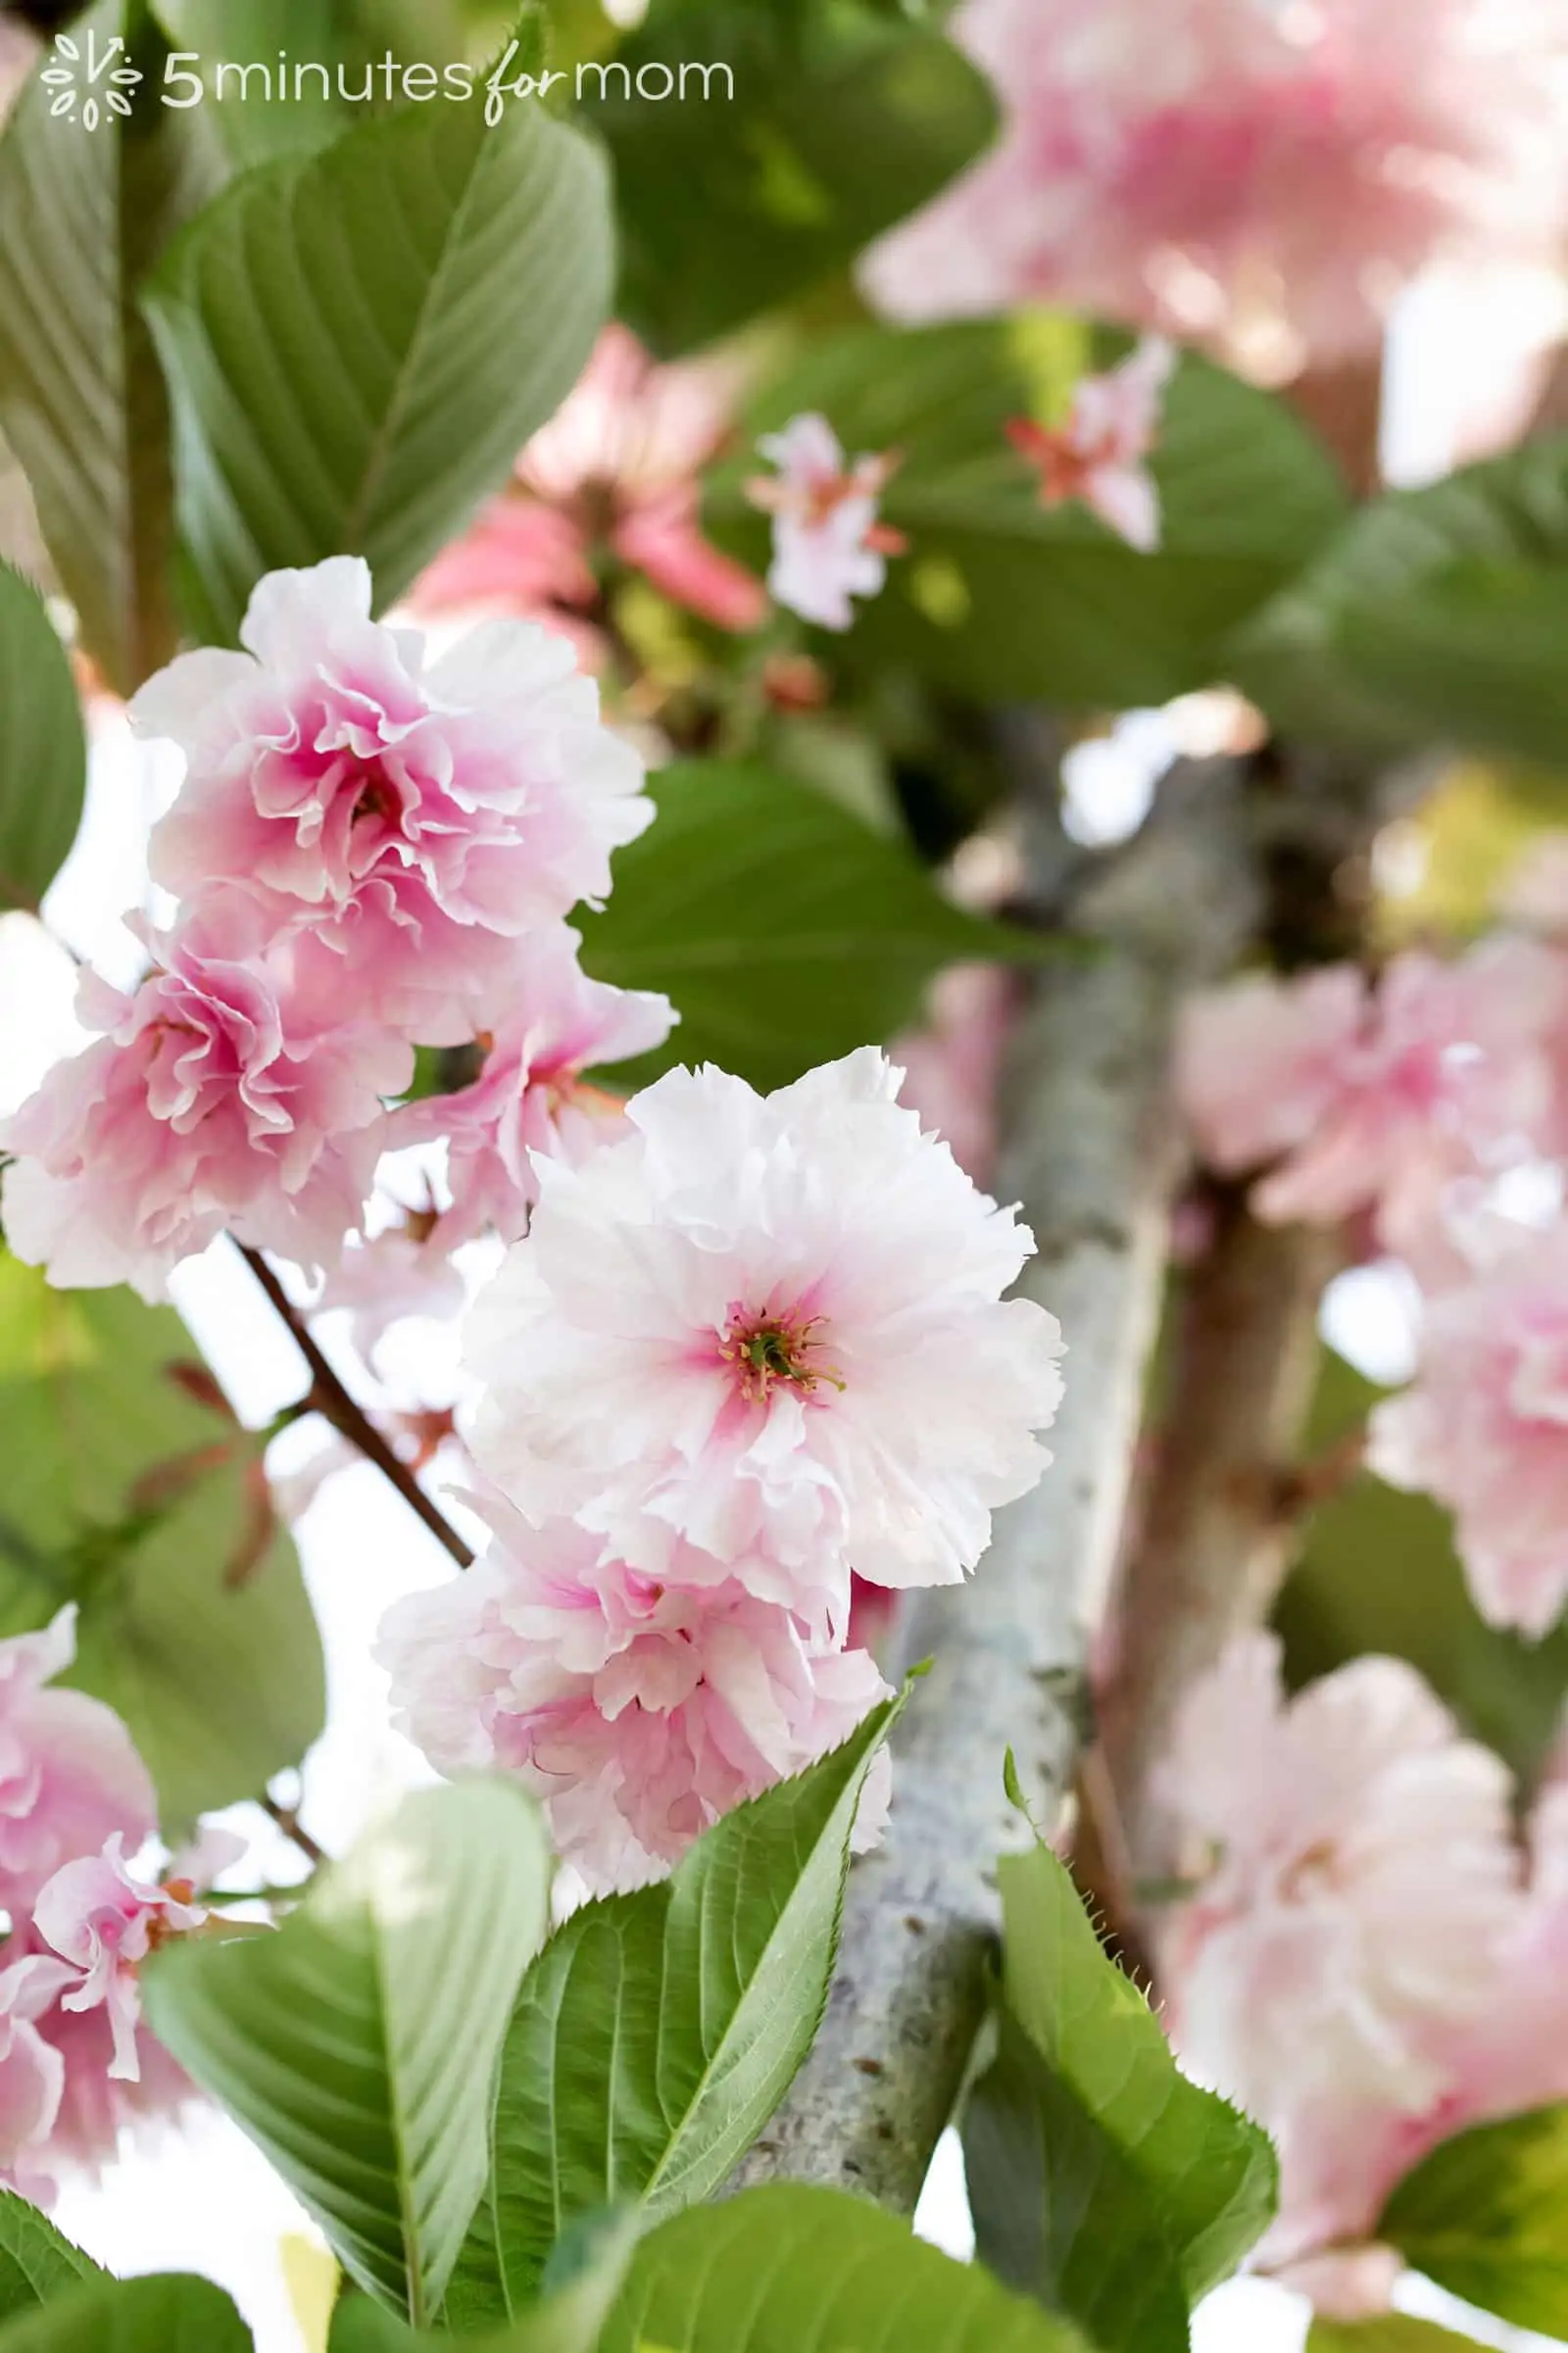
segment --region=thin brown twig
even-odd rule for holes
[[[265,1795],[258,1800],[262,1809],[316,1869],[329,1860],[324,1850],[312,1835],[302,1827],[295,1809],[283,1805],[270,1795]]]
[[[462,1569],[472,1565],[474,1553],[421,1486],[411,1467],[402,1460],[347,1390],[312,1335],[303,1316],[288,1298],[274,1270],[258,1250],[244,1247],[241,1251],[269,1299],[286,1325],[304,1356],[312,1376],[312,1401],[315,1408],[381,1472]]]

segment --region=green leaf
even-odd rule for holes
[[[615,893],[605,913],[582,918],[584,966],[600,980],[668,993],[682,1018],[667,1047],[628,1067],[626,1079],[640,1084],[674,1064],[713,1061],[764,1090],[784,1084],[870,1040],[888,1039],[918,1016],[926,984],[940,967],[962,958],[1033,960],[1044,952],[1041,938],[970,916],[943,899],[908,849],[868,827],[815,789],[749,764],[707,760],[676,763],[650,779],[659,821],[617,856]]]
[[[79,823],[85,788],[86,753],[80,714],[69,661],[37,591],[18,572],[0,563],[0,913],[9,907],[35,908],[71,850]]]
[[[240,1429],[177,1316],[123,1290],[63,1293],[0,1250],[0,1637],[44,1625],[67,1600],[79,1601],[78,1659],[71,1679],[123,1715],[158,1786],[166,1828],[259,1792],[270,1776],[300,1760],[325,1719],[320,1642],[291,1543],[272,1519],[255,1436]]]
[[[1164,518],[1160,552],[1146,556],[1122,544],[1080,505],[1044,508],[1037,473],[1008,444],[1009,419],[1057,416],[1085,368],[1109,364],[1119,346],[1057,317],[1029,315],[916,331],[865,327],[819,344],[753,406],[746,436],[772,431],[804,410],[826,414],[850,452],[901,451],[905,460],[883,498],[884,518],[909,538],[908,554],[892,562],[884,594],[861,607],[844,656],[852,664],[901,664],[983,701],[1024,698],[1088,709],[1157,704],[1225,675],[1229,636],[1322,549],[1343,519],[1346,499],[1330,461],[1284,404],[1191,354],[1169,386],[1153,466]],[[764,548],[760,520],[740,526],[750,459],[714,482],[714,527],[731,517],[730,543],[755,564]]]
[[[575,2232],[548,2269],[545,2295],[495,2333],[463,2336],[471,2353],[597,2353],[604,2328],[620,2292],[639,2235],[637,2216],[633,2213],[598,2218]],[[453,2344],[452,2337],[416,2331],[367,2297],[352,2295],[341,2299],[334,2316],[327,2353],[413,2353],[416,2347]]]
[[[124,2280],[102,2279],[0,2326],[0,2353],[252,2353],[252,2337],[228,2296],[205,2279],[187,2275],[160,2275]]]
[[[1314,2320],[1304,2353],[1480,2353],[1474,2339],[1460,2336],[1426,2321],[1403,2315],[1391,2315],[1365,2323],[1338,2324],[1321,2319]]]
[[[1397,1491],[1365,1473],[1312,1515],[1303,1548],[1275,1615],[1285,1642],[1287,1681],[1296,1690],[1368,1651],[1407,1658],[1473,1735],[1495,1748],[1526,1781],[1532,1781],[1554,1739],[1568,1677],[1568,1625],[1536,1645],[1483,1622],[1467,1589],[1448,1515],[1428,1496]],[[1306,1444],[1308,1458],[1331,1447],[1387,1395],[1327,1348]]]
[[[643,2243],[626,2293],[603,2339],[602,2353],[1087,2353],[1086,2341],[1072,2327],[1004,2289],[982,2269],[958,2264],[912,2237],[906,2225],[864,2201],[826,2189],[782,2185],[758,2189],[667,2223]]]
[[[1556,656],[1567,612],[1561,578],[1568,552],[1568,437],[1551,435],[1418,490],[1393,493],[1363,509],[1306,572],[1255,618],[1232,649],[1238,679],[1281,724],[1298,733],[1395,749],[1441,735],[1462,744],[1563,763],[1568,757],[1568,714]]]
[[[761,2132],[807,2054],[821,2018],[833,1967],[851,1832],[865,1776],[903,1702],[876,1709],[849,1742],[808,1771],[721,1819],[692,1849],[667,1882],[580,1909],[556,1934],[524,1980],[503,2052],[495,2114],[491,2181],[448,2296],[447,2319],[468,2328],[527,2306],[564,2224],[611,2204],[637,2197],[655,2221],[713,2192]]]
[[[369,560],[381,606],[398,597],[485,494],[505,480],[517,450],[573,385],[607,311],[612,263],[604,165],[587,141],[529,103],[515,102],[487,129],[483,90],[470,102],[413,107],[353,129],[318,157],[284,157],[242,177],[171,249],[150,284],[145,302],[170,379],[174,412],[179,520],[203,637],[231,642],[259,576],[347,551]]]
[[[172,588],[172,498],[167,407],[158,362],[134,301],[138,284],[168,240],[203,204],[220,176],[199,114],[185,115],[162,106],[158,87],[166,54],[141,0],[102,0],[73,29],[78,43],[120,36],[144,75],[129,121],[111,114],[93,132],[50,113],[51,91],[35,78],[18,103],[0,147],[0,426],[28,478],[51,561],[77,613],[82,641],[116,691],[127,694],[173,652],[176,636]]]
[[[1194,2303],[1234,2272],[1274,2215],[1277,2189],[1277,2164],[1266,2134],[1218,2096],[1198,2087],[1182,2075],[1145,1996],[1106,1954],[1062,1863],[1039,1843],[1029,1853],[1004,1858],[999,1868],[1004,1922],[1004,1994],[1009,2009],[1045,2062],[1118,2150],[1142,2185]]]
[[[495,2066],[517,1983],[547,1922],[551,1867],[538,1811],[515,1784],[476,1781],[414,1793],[313,1885],[307,1900],[271,1937],[217,1942],[190,1939],[162,1953],[145,1982],[151,2025],[189,2073],[237,2119],[318,2221],[352,2278],[418,2327],[434,2314],[487,2176],[487,2128]]]
[[[0,2189],[0,2323],[64,2297],[82,2285],[108,2277],[94,2261],[60,2232],[32,2204],[8,2190]]]
[[[1395,2190],[1374,2235],[1397,2248],[1413,2268],[1461,2299],[1515,2326],[1568,2339],[1568,2105],[1560,2105],[1468,2132],[1442,2144]]]
[[[627,319],[662,350],[702,345],[841,270],[873,237],[919,207],[979,154],[993,135],[998,114],[990,85],[943,36],[849,4],[793,25],[776,6],[710,3],[658,10],[602,70],[589,70],[578,89],[613,159],[623,252],[620,306]]]
[[[968,2097],[961,2132],[979,2256],[999,2279],[1077,2323],[1091,2342],[1108,2353],[1189,2353],[1189,2300],[1150,2188],[1066,2081],[1054,2073],[1006,2010],[998,2014],[998,2055]]]

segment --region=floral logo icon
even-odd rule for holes
[[[123,40],[117,34],[101,44],[95,30],[88,29],[85,45],[64,31],[56,36],[50,63],[42,70],[41,81],[51,92],[50,116],[75,121],[88,132],[95,130],[110,112],[126,118],[132,113],[129,92],[143,79],[142,73],[126,59]]]

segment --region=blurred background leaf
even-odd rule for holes
[[[86,748],[75,688],[67,655],[37,590],[19,573],[0,562],[0,908],[36,908],[71,849],[80,821],[86,779]]]

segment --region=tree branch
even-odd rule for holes
[[[1065,1402],[1052,1439],[1055,1462],[1034,1494],[999,1516],[994,1544],[969,1590],[918,1596],[907,1637],[910,1656],[934,1653],[935,1667],[908,1708],[895,1765],[896,1797],[886,1843],[852,1873],[837,1976],[818,2041],[789,2099],[736,2182],[784,2177],[848,2186],[908,2213],[956,2101],[981,2021],[998,1915],[994,1861],[1029,1835],[1003,1792],[1004,1750],[1011,1745],[1036,1819],[1054,1823],[1070,1786],[1084,1719],[1086,1642],[1109,1584],[1140,1424],[1146,1366],[1159,1318],[1170,1199],[1184,1156],[1166,1098],[1171,1023],[1181,985],[1226,966],[1258,915],[1237,765],[1219,761],[1172,776],[1141,843],[1079,892],[1075,922],[1102,951],[1049,970],[1020,1028],[1011,1060],[1001,1198],[1020,1198],[1040,1248],[1019,1288],[1060,1316],[1069,1347]],[[1068,870],[1047,831],[1031,864],[1049,889]],[[1054,782],[1036,779],[1037,803]]]
[[[324,1850],[312,1835],[304,1829],[294,1808],[284,1806],[267,1793],[257,1801],[261,1808],[315,1868],[318,1868],[329,1859]]]
[[[312,1377],[311,1404],[384,1475],[461,1568],[468,1568],[476,1556],[347,1390],[315,1340],[304,1317],[289,1299],[274,1270],[260,1251],[244,1247],[241,1252],[269,1299],[289,1330],[305,1359]]]

